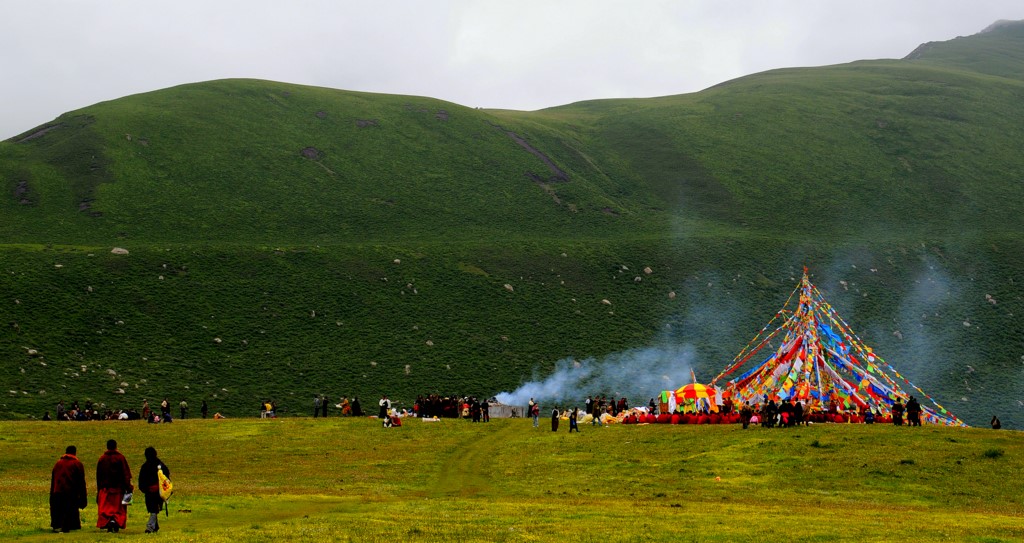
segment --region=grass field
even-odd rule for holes
[[[108,438],[117,438],[134,471],[141,465],[143,448],[152,444],[171,468],[176,491],[158,536],[143,535],[145,509],[132,505],[127,528],[119,537],[183,541],[1009,541],[1024,540],[1024,505],[1018,476],[1024,471],[1024,448],[1018,432],[928,427],[913,429],[887,426],[823,425],[781,430],[742,429],[738,426],[583,426],[580,434],[552,433],[545,420],[536,430],[527,419],[496,420],[486,425],[453,420],[430,423],[409,419],[402,428],[382,430],[373,419],[190,420],[156,426],[139,423],[0,422],[0,540],[109,540],[111,536],[94,528],[96,509],[93,501],[83,512],[86,528],[72,535],[52,535],[48,528],[47,494],[50,469],[67,444],[75,444],[87,469],[87,482],[94,497],[93,467]]]

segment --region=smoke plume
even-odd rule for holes
[[[512,392],[503,392],[497,395],[498,401],[508,405],[525,406],[531,398],[541,403],[555,402],[569,407],[580,404],[589,395],[602,394],[617,398],[626,397],[631,405],[643,404],[663,390],[674,389],[690,382],[690,371],[695,354],[691,345],[669,347],[655,347],[631,350],[606,356],[600,359],[590,358],[580,361],[570,358],[563,359],[556,363],[555,372],[543,379],[538,379],[524,384]]]

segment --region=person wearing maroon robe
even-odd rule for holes
[[[127,515],[127,505],[122,503],[124,494],[133,492],[132,476],[127,460],[117,449],[117,442],[112,439],[107,441],[107,449],[100,457],[96,470],[98,494],[97,498],[98,514],[97,527],[105,529],[109,532],[116,532],[126,527]]]
[[[87,491],[83,464],[76,458],[77,448],[73,445],[66,447],[66,453],[57,461],[51,472],[50,505],[51,526],[54,531],[66,532],[81,529],[81,520],[79,510],[87,507]]]

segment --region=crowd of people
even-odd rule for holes
[[[150,406],[148,400],[144,400],[140,411],[133,408],[123,409],[112,409],[103,404],[94,404],[91,400],[87,400],[80,405],[78,401],[73,401],[67,406],[62,398],[55,407],[55,417],[51,417],[49,411],[44,413],[42,420],[75,421],[129,420],[145,420],[151,423],[164,423],[173,422],[173,417],[171,413],[171,405],[166,397],[159,405],[159,412],[153,410]],[[182,399],[179,403],[179,417],[183,419],[187,418],[188,410],[187,400]],[[207,418],[209,408],[207,402],[203,399],[200,410],[202,418]]]
[[[438,394],[428,394],[426,395],[418,395],[412,407],[412,414],[419,417],[434,418],[462,418],[469,419],[473,422],[490,422],[490,401],[472,396],[464,396],[458,395],[442,396]]]
[[[127,512],[136,488],[144,494],[145,504],[149,517],[145,532],[154,533],[159,530],[158,515],[164,508],[165,499],[161,492],[158,470],[166,477],[170,477],[170,469],[159,458],[154,447],[147,447],[144,452],[145,461],[140,468],[137,487],[132,481],[131,469],[126,458],[118,449],[116,440],[107,440],[105,451],[99,457],[96,468],[96,490],[97,518],[96,527],[111,532],[119,532],[127,527]],[[88,506],[88,495],[84,464],[77,458],[77,446],[69,445],[52,469],[49,499],[51,526],[54,532],[68,532],[82,528],[80,511]]]

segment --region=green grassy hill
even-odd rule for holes
[[[953,412],[980,426],[995,412],[1009,425],[1024,427],[1023,337],[1024,201],[1024,27],[1018,22],[940,44],[926,44],[903,60],[867,61],[823,68],[778,70],[752,75],[693,94],[650,99],[589,101],[535,112],[477,110],[428,98],[369,94],[253,80],[224,80],[182,86],[90,105],[0,144],[0,252],[0,324],[0,417],[37,416],[63,398],[132,406],[155,397],[206,399],[219,410],[241,415],[269,396],[301,413],[313,394],[412,397],[430,391],[490,395],[551,372],[562,359],[614,360],[656,374],[630,353],[654,349],[666,364],[680,362],[680,345],[701,378],[709,379],[776,313],[808,264],[819,287],[867,343]],[[622,390],[640,401],[657,392]]]
[[[94,466],[108,439],[116,439],[136,478],[145,447],[154,445],[171,472],[175,492],[159,521],[161,541],[485,541],[645,542],[670,540],[690,542],[947,541],[1012,542],[1024,537],[1019,475],[1024,466],[1024,446],[1017,432],[970,429],[824,424],[784,429],[741,429],[739,425],[617,425],[601,428],[582,425],[578,434],[533,427],[528,419],[497,419],[484,425],[454,419],[431,423],[408,419],[402,427],[384,430],[372,419],[251,419],[189,420],[156,426],[138,422],[68,423],[0,422],[0,539],[53,542],[46,502],[50,470],[66,445],[74,444],[85,467],[90,500],[82,512],[83,530],[61,538],[94,542],[111,537],[96,528]],[[137,493],[122,537],[141,536],[147,516]]]

